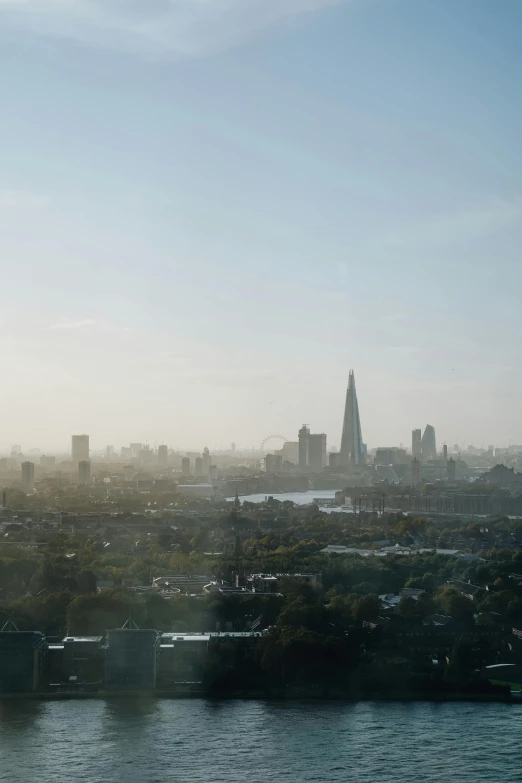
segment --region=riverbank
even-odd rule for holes
[[[377,693],[370,696],[360,696],[337,693],[320,693],[312,690],[306,691],[290,692],[275,691],[270,693],[258,692],[217,693],[161,691],[75,692],[47,692],[0,694],[0,701],[53,701],[124,700],[152,700],[201,699],[211,701],[230,701],[239,700],[287,702],[303,701],[334,702],[398,702],[402,703],[427,702],[477,702],[522,704],[522,698],[508,694],[424,693],[399,695],[395,694]]]

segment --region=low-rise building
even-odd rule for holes
[[[12,622],[6,624],[0,633],[0,692],[14,693],[19,692],[33,692],[37,690],[45,667],[47,655],[47,645],[44,635],[38,631],[19,631]]]
[[[176,684],[190,682],[201,682],[208,654],[209,634],[163,633],[161,637],[160,652],[160,663],[158,677],[159,687],[170,689],[176,689]]]
[[[103,661],[102,636],[68,636],[63,639],[63,681],[68,682],[74,678],[75,683],[97,683],[103,681]]]
[[[186,575],[178,574],[174,575],[159,576],[153,579],[153,587],[166,591],[174,591],[191,594],[202,594],[206,585],[213,581],[211,576],[207,575]]]
[[[156,686],[156,682],[160,651],[160,635],[156,630],[148,629],[139,629],[130,619],[122,629],[108,631],[105,658],[105,686],[107,690],[116,691],[153,691]]]

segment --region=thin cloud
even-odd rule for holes
[[[95,319],[66,319],[64,318],[43,327],[43,331],[52,332],[105,332],[120,333],[124,334],[132,331],[131,327],[125,326],[120,326],[107,322]]]
[[[88,329],[99,326],[100,322],[92,319],[70,320],[67,319],[48,325],[43,329],[46,331],[76,331]]]
[[[262,368],[232,368],[210,369],[189,368],[164,375],[163,377],[178,380],[184,380],[189,382],[209,384],[215,386],[238,388],[239,387],[257,387],[265,381],[273,381],[273,373],[271,370]]]
[[[298,15],[322,10],[351,0],[0,0],[0,24],[26,29],[37,34],[68,39],[95,46],[167,56],[187,56],[204,54],[233,46],[259,31]]]
[[[7,191],[0,191],[0,208],[13,209],[36,209],[47,206],[49,200],[31,193],[12,190]]]
[[[482,239],[514,226],[522,226],[522,198],[518,197],[512,200],[495,197],[485,203],[470,208],[431,217],[388,237],[387,242],[392,245],[403,246],[412,246],[425,245],[436,246],[477,239]]]
[[[399,312],[395,313],[388,314],[383,316],[383,320],[391,322],[402,322],[408,320],[410,316],[408,314]]]
[[[391,346],[387,346],[386,350],[396,354],[405,355],[403,356],[414,354],[419,352],[419,348],[409,345],[395,345]]]

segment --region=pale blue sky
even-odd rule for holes
[[[371,447],[409,442],[411,428],[433,423],[441,441],[500,445],[522,441],[520,339],[522,205],[521,0],[57,0],[0,0],[0,255],[2,267],[2,422],[0,450],[18,441],[25,447],[66,447],[71,432],[90,432],[94,447],[143,439],[183,447],[258,445],[265,435],[277,432],[293,438],[302,422],[328,434],[330,446],[338,445],[348,369],[355,367],[364,437]]]

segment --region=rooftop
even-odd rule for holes
[[[62,641],[63,643],[68,642],[82,642],[101,643],[103,636],[66,636]]]

